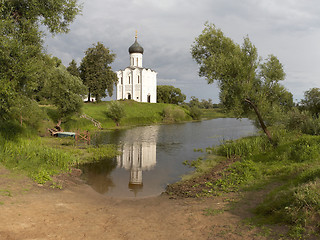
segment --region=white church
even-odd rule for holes
[[[126,99],[130,99],[134,100],[138,102],[142,102],[157,103],[157,72],[151,69],[143,68],[143,54],[144,50],[137,40],[137,33],[135,37],[135,42],[129,47],[130,61],[130,66],[122,70],[117,71],[118,82],[117,85],[116,94],[117,100]]]

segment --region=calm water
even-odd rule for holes
[[[98,162],[81,166],[88,184],[96,191],[105,195],[117,197],[143,197],[157,195],[164,191],[167,184],[172,183],[179,180],[181,175],[193,170],[181,163],[187,160],[194,160],[205,153],[194,152],[194,149],[205,148],[211,146],[219,145],[222,141],[239,138],[245,136],[253,135],[257,130],[250,121],[246,119],[239,120],[230,118],[225,118],[198,122],[194,122],[179,124],[147,126],[105,133],[100,133],[96,137],[95,144],[108,144],[110,143],[118,145],[122,153],[121,155],[113,159],[105,159]]]

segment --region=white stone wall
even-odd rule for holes
[[[157,103],[157,73],[151,69],[147,69],[143,68],[143,55],[140,53],[130,53],[130,67],[128,67],[124,70],[117,71],[118,80],[116,94],[117,96],[117,100],[126,99],[131,99],[140,102],[146,102]]]
[[[157,73],[154,71],[149,69],[128,67],[124,70],[117,71],[118,80],[117,89],[117,100],[124,99],[132,99],[139,102],[148,102],[149,99],[151,103],[156,103],[157,99],[156,100],[157,77]],[[150,99],[147,97],[150,96]]]
[[[131,54],[130,55],[130,66],[133,67],[137,67],[142,68],[143,65],[142,58],[143,60],[142,55],[141,53],[133,53]]]

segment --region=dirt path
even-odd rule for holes
[[[39,187],[26,178],[15,175],[0,167],[0,239],[90,239],[131,240],[190,239],[269,239],[270,235],[265,236],[261,230],[242,223],[244,219],[249,216],[248,209],[251,205],[246,202],[234,209],[230,208],[230,202],[239,197],[231,195],[209,199],[173,199],[168,196],[160,196],[134,200],[110,198],[100,195],[84,184],[74,183],[70,184],[63,190]],[[247,199],[253,203],[257,201],[257,196]]]

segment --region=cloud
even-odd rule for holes
[[[164,79],[158,78],[157,81],[158,85],[167,85],[170,84],[168,85],[176,83],[177,80],[175,79]]]
[[[233,0],[200,0],[196,1],[168,0],[159,1],[141,0],[83,0],[83,12],[70,27],[71,31],[66,35],[59,35],[54,38],[47,37],[45,41],[48,46],[48,52],[62,59],[63,63],[67,65],[74,58],[79,63],[83,57],[86,49],[99,41],[112,50],[117,56],[115,62],[111,65],[114,71],[122,69],[129,65],[128,48],[134,41],[135,30],[138,30],[138,41],[145,48],[144,59],[144,66],[156,70],[158,74],[159,82],[175,79],[172,84],[179,88],[189,97],[194,95],[200,99],[209,97],[218,100],[218,89],[216,85],[208,85],[205,79],[198,77],[198,65],[191,59],[190,48],[195,39],[201,32],[206,21],[213,23],[218,27],[229,37],[239,44],[243,41],[243,37],[247,35],[256,46],[260,55],[264,58],[271,54],[276,55],[283,64],[287,75],[287,80],[282,83],[293,93],[295,99],[303,97],[303,92],[312,87],[320,87],[317,78],[320,74],[318,64],[320,57],[320,46],[318,42],[320,35],[320,2],[313,0],[302,1],[298,0],[245,0],[241,1]]]

